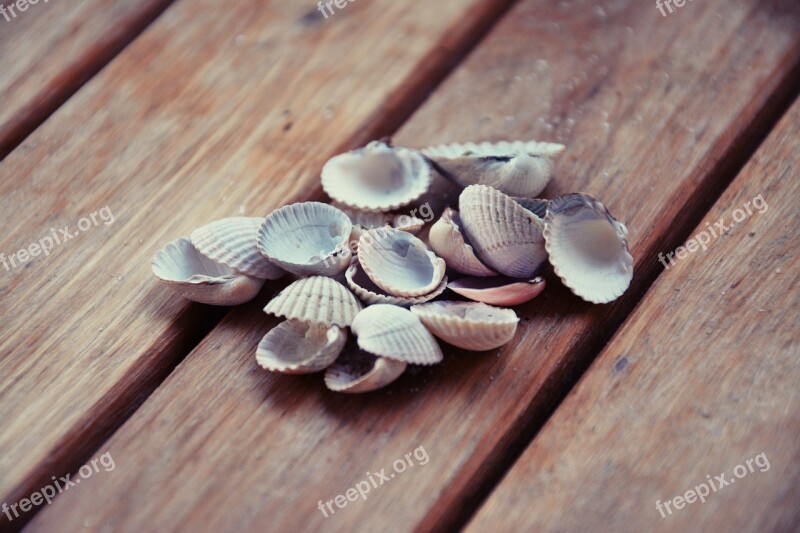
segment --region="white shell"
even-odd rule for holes
[[[389,294],[404,297],[413,297],[426,295],[434,291],[441,283],[445,275],[446,263],[429,250],[423,242],[409,233],[391,228],[390,227],[372,229],[362,234],[358,247],[359,261],[364,270],[373,282]]]
[[[490,187],[482,185],[473,185],[464,189],[459,199],[460,215],[464,231],[480,259],[491,268],[504,275],[516,278],[530,278],[547,257],[543,234],[543,221],[530,211],[524,208],[510,197]]]
[[[257,348],[256,357],[258,364],[270,371],[291,374],[304,374],[317,372],[323,370],[332,364],[340,354],[347,341],[347,334],[345,330],[336,326],[329,326],[321,324],[312,324],[296,320],[288,320],[281,323],[266,334]]]
[[[284,270],[270,262],[258,249],[258,231],[265,218],[253,217],[233,217],[219,220],[203,226],[195,230],[191,235],[191,241],[194,247],[201,253],[217,262],[228,266],[253,278],[273,280],[279,279],[285,274]]]
[[[163,282],[187,299],[200,303],[223,306],[229,306],[241,304],[251,300],[257,295],[264,283],[264,279],[256,279],[240,273],[205,256],[198,251],[187,238],[181,238],[169,244],[155,255],[152,264],[153,273]]]
[[[544,219],[549,201],[544,199],[520,197],[514,197],[513,199],[524,208],[530,211],[540,219]]]
[[[360,350],[352,352],[346,352],[327,370],[324,378],[327,387],[332,391],[346,393],[363,393],[373,391],[382,388],[396,380],[406,369],[407,363],[386,358],[374,356]]]
[[[357,259],[354,260],[346,271],[345,276],[348,286],[359,299],[367,305],[378,304],[387,304],[407,307],[414,304],[423,303],[431,300],[442,294],[447,287],[447,277],[445,276],[439,286],[430,293],[422,296],[414,297],[401,297],[391,295],[385,292],[370,279],[361,267]]]
[[[270,301],[264,309],[266,313],[316,324],[334,325],[341,327],[349,326],[362,307],[358,300],[345,286],[333,279],[325,277],[316,276],[297,280],[288,286]]]
[[[435,336],[454,346],[471,351],[484,351],[497,348],[511,341],[516,331],[519,319],[513,310],[493,307],[482,303],[468,302],[437,301],[413,306],[411,310]]]
[[[460,228],[461,223],[459,213],[451,208],[446,208],[440,219],[432,226],[428,237],[428,241],[432,249],[436,254],[444,259],[448,267],[459,273],[474,276],[497,276],[496,272],[484,265],[477,257],[472,246],[468,243]]]
[[[449,144],[426,149],[422,152],[433,161],[437,170],[446,177],[463,186],[478,184],[491,186],[509,195],[531,197],[540,194],[552,178],[553,170],[552,158],[561,153],[566,148],[561,144],[517,141],[516,142]]]
[[[573,293],[592,303],[608,303],[622,295],[629,286],[633,276],[633,258],[628,249],[627,228],[613,217],[601,203],[587,194],[574,193],[558,197],[550,201],[546,217],[544,234],[551,263],[555,272]]]
[[[454,292],[472,300],[492,305],[507,306],[518,305],[529,301],[541,294],[546,285],[544,279],[539,277],[526,281],[501,276],[492,278],[463,278],[449,283],[448,288]]]
[[[346,214],[350,219],[354,227],[359,226],[368,229],[379,227],[389,224],[393,219],[392,215],[377,211],[369,211],[353,208],[337,202],[331,202],[332,205]]]
[[[356,336],[359,347],[372,354],[413,364],[428,365],[442,362],[443,355],[437,342],[416,316],[407,309],[392,305],[376,304],[368,307],[361,311],[353,321],[351,329]]]
[[[390,211],[411,203],[427,191],[431,184],[433,172],[428,161],[419,153],[408,149],[391,147],[381,142],[373,142],[364,148],[336,156],[326,163],[321,174],[323,190],[334,200],[354,208],[373,211]]]
[[[258,246],[262,254],[273,263],[298,276],[321,275],[332,276],[344,271],[350,262],[351,252],[348,244],[352,228],[352,224],[348,216],[340,210],[330,205],[318,202],[304,202],[281,207],[267,216],[258,233]]]

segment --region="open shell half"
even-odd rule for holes
[[[385,292],[372,281],[363,269],[357,259],[356,257],[346,271],[345,276],[348,286],[359,299],[367,305],[380,304],[388,304],[404,307],[429,301],[442,294],[447,287],[447,277],[445,276],[440,284],[431,292],[425,295],[416,297],[404,297],[391,295]]]
[[[253,278],[269,280],[275,280],[280,278],[286,273],[283,269],[273,264],[258,250],[258,232],[265,218],[253,217],[232,217],[219,220],[203,226],[191,233],[191,241],[194,247],[202,254]]]
[[[473,351],[484,351],[497,348],[509,342],[515,334],[519,319],[513,310],[494,307],[482,303],[470,302],[437,301],[413,306],[411,310],[435,336],[457,347]]]
[[[484,277],[497,275],[497,273],[482,263],[475,253],[473,248],[467,241],[461,229],[461,220],[458,212],[450,208],[446,208],[440,219],[430,229],[428,241],[432,249],[436,254],[444,259],[448,267],[455,271],[465,275]]]
[[[266,334],[257,348],[256,357],[258,364],[269,371],[291,374],[304,374],[317,372],[323,370],[332,364],[340,354],[347,341],[347,332],[340,327],[321,324],[313,324],[296,320],[288,320],[281,323]]]
[[[513,306],[528,302],[542,293],[546,285],[545,280],[539,277],[526,281],[500,276],[492,278],[482,278],[478,277],[462,278],[449,283],[448,288],[460,295],[475,301],[492,305],[507,306]]]
[[[325,376],[325,384],[331,391],[346,393],[361,393],[370,392],[385,387],[400,377],[407,367],[407,363],[373,355],[358,349],[348,349],[334,364],[327,369]]]

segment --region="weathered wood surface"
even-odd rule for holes
[[[800,217],[798,209],[800,154],[800,102],[797,103],[692,235],[708,244],[666,270],[634,313],[481,509],[467,531],[486,531],[488,527],[511,531],[583,531],[598,528],[616,531],[796,531],[800,525],[800,336],[797,325],[800,312]],[[664,504],[692,489],[688,503]],[[730,229],[715,239],[706,225],[719,232],[718,221]]]
[[[173,0],[146,0],[134,2],[123,0],[87,0],[46,3],[42,0],[36,4],[21,3],[25,11],[19,11],[14,2],[1,2],[5,9],[0,15],[0,160],[56,109],[88,79],[98,71],[141,32]]]
[[[211,327],[205,323],[218,312],[182,301],[154,282],[149,263],[157,248],[213,219],[242,213],[263,215],[316,182],[320,165],[344,145],[356,145],[395,126],[502,12],[507,0],[458,0],[421,4],[407,0],[353,4],[326,21],[308,2],[179,1],[6,159],[0,169],[0,250],[8,256],[67,224],[74,234],[80,219],[107,207],[115,222],[90,226],[87,231],[18,268],[0,268],[0,295],[3,305],[0,332],[0,501],[14,503],[51,479],[76,469],[198,342]]]
[[[663,243],[688,230],[704,196],[723,187],[729,158],[736,158],[763,117],[770,114],[796,63],[800,39],[789,3],[712,1],[688,4],[670,18],[662,18],[650,3],[632,2],[593,4],[531,0],[518,5],[397,135],[397,143],[418,146],[446,141],[516,137],[562,140],[570,145],[549,195],[580,189],[596,195],[629,224],[638,274],[630,293],[617,305],[595,307],[579,302],[554,281],[541,299],[519,309],[524,321],[516,340],[501,352],[478,355],[449,350],[443,367],[413,372],[387,390],[364,397],[343,397],[325,391],[320,375],[297,378],[269,375],[256,366],[254,352],[259,339],[273,324],[260,310],[269,295],[228,315],[99,452],[111,452],[117,468],[66,494],[32,521],[32,530],[85,525],[131,531],[158,525],[161,530],[231,528],[247,530],[368,530],[386,528],[427,530],[460,522],[487,478],[504,463],[506,450],[550,405],[580,366],[590,360],[640,296],[643,282],[660,267],[653,257]],[[331,500],[360,482],[422,446],[430,461],[417,465],[326,519],[317,502]],[[279,189],[272,195],[288,201],[287,190]]]

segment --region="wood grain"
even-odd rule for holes
[[[797,319],[800,312],[800,216],[798,212],[800,153],[800,105],[799,101],[692,235],[705,231],[709,249],[696,251],[664,272],[631,317],[479,512],[467,531],[485,531],[489,527],[510,531],[576,531],[600,528],[615,531],[796,531],[800,524],[800,369],[800,336]],[[705,500],[666,509],[662,504],[705,482]],[[706,230],[720,220],[731,228],[714,240]],[[763,453],[765,457],[751,461],[752,473],[745,462]],[[728,486],[715,478],[723,472]],[[749,211],[743,205],[758,197]],[[707,485],[707,474],[716,487]]]
[[[65,225],[74,233],[80,219],[107,207],[115,219],[112,224],[101,223],[21,267],[0,269],[0,295],[3,305],[0,333],[0,450],[0,501],[14,503],[52,478],[75,470],[199,341],[219,318],[219,312],[185,302],[155,283],[150,268],[151,257],[164,244],[215,218],[240,214],[262,215],[315,182],[322,163],[344,146],[359,144],[401,120],[510,3],[505,0],[451,0],[424,5],[409,1],[355,3],[326,21],[306,2],[179,1],[5,160],[0,170],[1,251],[9,256]]]
[[[170,4],[173,0],[146,0],[135,2],[120,0],[84,0],[78,1],[30,4],[24,12],[6,10],[6,16],[0,15],[0,161],[83,84],[94,75],[139,34]],[[3,6],[15,3],[3,2]]]
[[[458,524],[490,474],[502,466],[508,448],[571,380],[576,368],[591,358],[636,301],[643,282],[659,267],[652,252],[683,230],[705,195],[724,187],[726,161],[746,147],[753,125],[774,111],[773,97],[783,92],[797,62],[796,51],[800,38],[787,3],[711,1],[689,5],[665,20],[650,3],[618,2],[599,5],[531,0],[517,6],[396,136],[397,143],[418,146],[445,141],[512,137],[563,140],[570,146],[549,194],[581,189],[596,195],[629,224],[638,274],[632,291],[618,305],[593,307],[576,300],[554,281],[540,300],[518,309],[524,322],[513,344],[495,353],[471,354],[449,349],[442,367],[413,371],[385,391],[357,398],[326,393],[320,376],[293,377],[268,375],[254,363],[256,343],[273,324],[260,310],[268,297],[230,313],[99,452],[111,451],[117,469],[62,497],[32,522],[32,530],[85,525],[131,531],[156,526],[163,530],[203,529],[278,530],[430,530]],[[422,446],[430,461],[413,467],[326,519],[317,502],[332,500],[360,482]]]

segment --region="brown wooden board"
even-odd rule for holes
[[[488,527],[509,531],[583,531],[593,529],[621,531],[796,531],[800,525],[800,380],[799,286],[800,248],[797,171],[800,166],[800,103],[795,104],[753,159],[691,235],[706,246],[672,261],[636,310],[481,509],[467,531],[486,531]]]
[[[81,86],[106,64],[170,4],[173,0],[147,0],[134,2],[123,0],[45,1],[31,2],[24,0],[17,7],[17,2],[2,2],[4,9],[0,14],[0,160],[5,156]]]
[[[357,145],[401,121],[510,4],[507,0],[450,0],[433,5],[407,1],[353,3],[326,21],[311,3],[196,0],[178,2],[5,160],[0,169],[0,250],[7,258],[65,227],[74,235],[86,217],[85,231],[20,266],[0,266],[0,421],[0,502],[15,503],[58,475],[74,471],[199,341],[221,316],[220,312],[182,301],[154,281],[149,262],[159,247],[213,219],[241,214],[263,215],[317,181],[317,169],[343,146]]]
[[[692,228],[692,213],[702,213],[703,197],[725,186],[729,161],[739,156],[792,77],[800,41],[791,11],[775,2],[696,2],[664,19],[652,4],[632,1],[602,5],[534,0],[519,4],[395,137],[398,144],[417,146],[448,141],[511,138],[564,140],[569,146],[549,195],[581,189],[599,197],[629,225],[638,274],[630,293],[617,305],[593,306],[582,303],[553,281],[541,299],[518,309],[524,320],[513,344],[497,352],[472,354],[449,349],[443,366],[411,372],[388,390],[362,397],[345,397],[325,391],[321,376],[293,377],[267,374],[257,366],[254,355],[257,342],[274,323],[260,312],[269,295],[229,314],[98,453],[111,452],[117,468],[66,494],[33,521],[34,530],[82,525],[128,530],[158,526],[161,530],[231,528],[255,530],[427,530],[459,523],[490,475],[504,463],[508,449],[531,422],[548,410],[582,363],[591,359],[630,309],[659,266],[653,255],[664,241]],[[326,519],[317,506],[386,471],[411,452],[414,465]],[[273,194],[287,200],[283,188]]]

